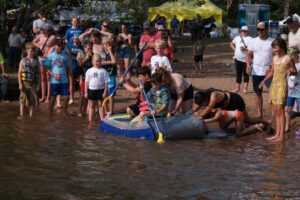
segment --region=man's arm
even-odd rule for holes
[[[249,74],[251,74],[251,64],[253,53],[251,50],[248,50],[246,56],[246,61],[247,65],[246,72]]]

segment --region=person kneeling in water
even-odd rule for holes
[[[162,75],[157,73],[154,73],[151,78],[152,88],[148,93],[149,101],[151,102],[155,102],[155,106],[154,104],[153,109],[150,113],[146,100],[141,102],[139,107],[140,113],[140,114],[133,119],[129,124],[133,124],[139,122],[144,121],[145,117],[150,115],[154,116],[163,117],[167,116],[168,110],[168,106],[170,99],[170,93],[167,87],[163,86],[163,82]]]
[[[210,113],[214,116],[212,117],[204,120],[205,123],[219,122],[219,124],[220,128],[224,129],[228,127],[232,122],[235,122],[235,128],[237,136],[241,136],[249,134],[254,132],[255,131],[260,131],[262,132],[265,127],[262,123],[246,127],[244,122],[245,116],[244,118],[244,113],[238,110],[233,111],[229,111],[220,109],[213,109]]]

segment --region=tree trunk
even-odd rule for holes
[[[285,18],[289,15],[289,11],[290,5],[291,0],[284,0],[284,18]]]

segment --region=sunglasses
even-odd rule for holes
[[[265,31],[265,29],[261,29],[257,28],[257,31]]]
[[[108,27],[108,25],[101,25],[104,27]]]

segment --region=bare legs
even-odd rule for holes
[[[262,113],[263,99],[262,94],[260,93],[255,93],[256,100],[257,110],[258,115],[257,116],[258,118],[262,118],[263,114]]]
[[[101,120],[105,118],[105,116],[104,109],[102,109],[102,105],[103,101],[88,100],[89,105],[88,108],[89,112],[88,110],[89,122],[93,121],[94,112],[95,110],[95,108],[98,104],[99,115]]]
[[[280,141],[278,142],[284,141],[285,137],[285,121],[284,106],[280,104],[272,104],[272,109],[276,119],[276,132],[275,136],[274,136],[267,138],[268,140],[273,141]]]
[[[57,96],[51,96],[50,99],[49,108],[48,106],[49,110],[49,114],[51,115],[53,114],[53,110],[55,102]],[[69,97],[67,96],[63,96],[61,97],[63,101],[64,106],[63,104],[63,107],[64,111],[64,115],[67,115],[68,101]]]

